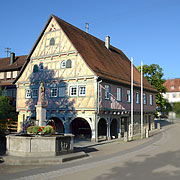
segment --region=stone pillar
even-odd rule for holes
[[[119,123],[118,130],[118,138],[121,138],[121,118],[118,118],[118,123],[119,121],[118,125]]]
[[[95,114],[94,120],[92,126],[94,123],[94,131],[92,130],[93,131],[92,134],[92,141],[98,142],[98,122],[100,119],[100,117],[96,115]]]
[[[97,141],[97,137],[96,139],[97,135],[97,133],[96,120],[94,119],[97,117],[94,117],[93,119],[92,117],[91,126],[91,132],[92,136],[91,137],[91,141]]]
[[[124,132],[124,142],[128,142],[128,132]]]
[[[148,138],[149,136],[149,131],[146,127],[145,132],[145,137]]]
[[[45,126],[46,114],[46,108],[45,108],[41,105],[40,104],[35,106],[36,108],[36,120],[38,120],[38,125],[41,126]]]
[[[46,118],[46,114],[47,102],[45,98],[45,89],[43,83],[41,83],[39,89],[39,93],[37,105],[35,106],[36,108],[36,120],[38,121],[38,125],[41,126],[47,125],[45,123]]]
[[[110,118],[107,118],[107,139],[110,140],[111,139],[110,132]]]
[[[157,129],[160,130],[161,129],[160,124],[161,123],[157,123]]]
[[[64,124],[63,123],[64,127],[64,133],[70,133],[69,124],[68,120],[67,122],[66,120]]]

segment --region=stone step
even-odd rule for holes
[[[84,152],[79,152],[75,153],[72,153],[64,155],[49,157],[38,157],[40,158],[34,157],[26,157],[8,156],[3,156],[2,158],[5,164],[14,165],[48,165],[52,164],[53,165],[57,165],[61,164],[65,162],[74,160],[86,157],[88,157],[88,154]]]

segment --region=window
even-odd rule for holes
[[[11,72],[7,72],[6,77],[7,78],[11,78]]]
[[[150,97],[150,105],[153,105],[153,95],[151,93],[149,97]]]
[[[33,73],[34,73],[38,72],[38,68],[39,69],[37,64],[35,64],[33,68]]]
[[[66,68],[66,61],[62,61],[61,64],[61,68]]]
[[[13,78],[16,78],[17,76],[17,71],[13,71]]]
[[[145,93],[143,93],[143,104],[147,104],[147,97]]]
[[[0,75],[0,79],[4,79],[4,72],[1,72]]]
[[[79,96],[85,96],[86,94],[86,86],[85,85],[83,86],[79,86]]]
[[[131,100],[131,94],[130,90],[127,90],[127,102],[130,102]]]
[[[57,93],[58,89],[56,88],[52,88],[51,91],[51,97],[57,97]]]
[[[171,88],[171,90],[174,90],[174,85],[172,85]]]
[[[50,46],[55,45],[55,40],[56,39],[52,38],[50,40]]]
[[[32,92],[32,98],[37,98],[38,96],[38,89],[33,89]]]
[[[43,67],[43,63],[40,63],[39,65],[39,69],[42,70],[43,70],[44,66]]]
[[[59,90],[59,97],[65,97],[66,93],[66,87],[60,87]]]
[[[109,99],[110,97],[110,86],[109,85],[105,85],[105,99]]]
[[[12,97],[15,98],[16,96],[16,90],[13,90],[12,93]]]
[[[140,93],[138,92],[136,92],[136,103],[139,104],[140,102]]]
[[[122,101],[122,88],[117,88],[117,101]]]
[[[69,58],[66,62],[66,68],[71,68],[71,60]]]
[[[174,98],[176,98],[176,94],[174,92],[173,97]]]
[[[30,89],[26,89],[25,92],[26,93],[25,96],[27,98],[31,98],[31,90]]]
[[[7,91],[7,95],[8,97],[12,97],[12,90],[10,89],[8,90]]]
[[[76,96],[77,94],[77,86],[70,86],[70,96]]]

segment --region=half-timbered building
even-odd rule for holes
[[[113,138],[120,137],[124,131],[128,131],[128,126],[130,122],[130,95],[131,63],[124,53],[120,50],[110,45],[110,37],[106,37],[105,42],[89,34],[66,22],[53,15],[51,15],[45,26],[29,54],[27,61],[15,81],[17,88],[17,111],[19,112],[18,121],[18,131],[21,131],[25,122],[31,120],[36,120],[36,112],[35,107],[38,97],[38,91],[41,81],[44,84],[46,97],[48,103],[45,123],[54,122],[57,132],[68,133],[72,133],[80,137],[85,137],[93,139],[104,138]],[[144,126],[151,130],[154,126],[155,98],[154,93],[157,91],[144,78]],[[140,133],[140,72],[134,67],[134,133]]]

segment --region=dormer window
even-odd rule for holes
[[[56,39],[52,38],[50,40],[50,46],[56,45],[55,44],[55,40]]]
[[[172,85],[171,88],[171,90],[174,90],[174,85]]]

